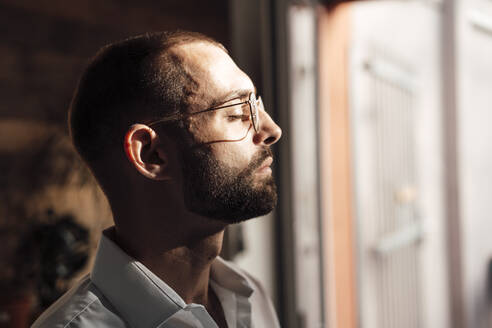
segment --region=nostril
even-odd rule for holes
[[[264,143],[268,145],[274,143],[276,139],[275,137],[268,137],[268,138],[264,140]]]

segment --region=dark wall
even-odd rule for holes
[[[11,306],[10,322],[0,322],[0,327],[26,326],[28,315],[32,308],[30,295],[25,303],[20,294],[41,296],[35,286],[39,286],[39,270],[17,267],[14,260],[19,258],[27,263],[39,263],[39,256],[24,252],[20,257],[18,251],[30,237],[29,231],[39,223],[57,224],[55,216],[69,215],[91,234],[88,253],[93,254],[100,230],[111,223],[111,214],[101,192],[92,188],[93,181],[83,186],[56,180],[66,172],[71,178],[78,164],[69,160],[78,161],[73,155],[69,140],[65,137],[67,110],[78,79],[89,60],[102,45],[130,36],[150,31],[182,29],[197,31],[213,37],[229,48],[229,15],[228,0],[209,0],[205,1],[185,0],[136,1],[124,0],[85,0],[75,1],[53,0],[0,0],[0,163],[0,240],[4,241],[0,254],[0,293]],[[63,151],[51,147],[47,140],[57,143],[64,140],[68,147]],[[43,222],[44,213],[54,213],[47,222]],[[38,179],[42,182],[37,187],[33,187]],[[21,316],[19,303],[25,310]]]
[[[217,39],[225,45],[229,45],[228,11],[227,0],[213,0],[203,1],[183,0],[159,1],[143,0],[139,1],[119,0],[51,1],[45,0],[0,0],[0,120],[13,119],[40,121],[64,126],[69,103],[78,78],[90,57],[102,46],[113,41],[143,32],[181,28],[201,32]]]

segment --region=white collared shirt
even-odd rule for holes
[[[56,328],[102,327],[163,328],[217,328],[216,324],[203,305],[197,304],[188,304],[171,288],[142,264],[128,255],[111,240],[103,234],[99,245],[93,270],[42,314],[31,327]],[[259,282],[243,271],[219,257],[211,265],[210,284],[221,303],[227,323],[229,328],[244,328],[248,327],[263,328],[275,328],[280,326],[273,306]]]

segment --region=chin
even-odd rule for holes
[[[261,188],[252,188],[245,192],[236,193],[230,192],[226,192],[218,194],[210,198],[206,197],[199,199],[195,199],[193,203],[188,203],[190,212],[191,211],[211,219],[220,221],[229,224],[237,223],[268,214],[276,207],[277,201],[277,196],[276,187],[273,179],[269,179]]]
[[[254,212],[249,213],[245,212],[237,213],[213,213],[208,217],[213,220],[217,220],[224,223],[231,224],[235,224],[239,223],[259,217],[266,215],[272,212],[272,211],[275,206],[272,206],[268,208],[258,209]]]

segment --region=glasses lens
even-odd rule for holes
[[[261,98],[260,96],[257,100],[256,98],[256,94],[252,93],[250,95],[250,102],[251,116],[252,124],[256,133],[257,132],[259,131],[259,109],[263,108],[263,103]]]
[[[252,111],[250,103],[244,101],[235,105],[224,107],[217,111],[212,111],[203,115],[200,119],[203,121],[210,121],[210,131],[209,138],[206,142],[240,141],[247,137],[250,130],[254,130],[251,117],[252,115]]]

